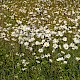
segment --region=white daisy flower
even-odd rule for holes
[[[52,56],[48,53],[48,55],[47,53],[48,57]]]
[[[58,43],[59,41],[59,40],[55,38],[54,40],[53,38],[53,43]]]
[[[45,58],[45,55],[43,54],[39,57],[44,58]]]
[[[41,53],[43,52],[43,48],[42,48],[37,51]]]
[[[78,46],[76,46],[72,47],[73,50],[77,50],[78,48]]]
[[[42,35],[42,33],[38,33],[37,36],[37,38],[40,38]]]
[[[45,41],[46,40],[42,40],[41,44],[43,44]]]
[[[63,36],[63,33],[60,31],[58,31],[58,36]]]
[[[24,71],[28,68],[22,68],[22,71]]]
[[[76,45],[74,43],[70,43],[70,47],[74,47]]]
[[[57,44],[53,44],[53,48],[56,49],[58,48],[58,45]]]
[[[79,39],[77,38],[73,38],[73,39],[76,44],[79,43],[80,43]]]
[[[49,42],[45,42],[43,46],[44,47],[49,47],[50,43],[49,45]]]
[[[19,24],[22,24],[22,21],[18,20],[15,21]]]
[[[69,46],[66,42],[64,45],[63,43],[63,47],[66,51],[69,47]]]
[[[67,37],[63,37],[62,41],[63,39],[63,41],[67,41]]]
[[[35,40],[34,36],[33,38],[29,39],[29,42],[33,42]]]
[[[37,53],[32,53],[32,55],[35,55]]]
[[[64,64],[67,64],[67,61],[63,61]]]
[[[33,13],[34,12],[30,12],[28,13],[32,15]]]
[[[26,60],[24,58],[22,61],[22,64],[25,64],[26,62]]]
[[[76,60],[79,61],[80,61],[80,57],[76,57]]]
[[[64,61],[64,58],[62,57],[55,60],[59,61]]]
[[[48,55],[45,55],[46,58],[48,58]]]
[[[40,45],[40,42],[38,41],[35,42],[36,45]]]
[[[31,47],[29,47],[29,50],[32,51],[34,49]]]
[[[72,56],[69,54],[67,54],[63,57],[66,58],[70,58]]]
[[[24,45],[27,46],[29,45],[29,42],[24,42]]]

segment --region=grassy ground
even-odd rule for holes
[[[51,55],[49,60],[49,58],[39,59],[40,63],[36,62],[37,60],[34,58],[41,55],[43,53],[40,53],[37,51],[40,46],[40,49],[42,45],[35,47],[37,46],[33,46],[33,51],[26,49],[26,46],[25,46],[19,42],[19,37],[15,37],[17,34],[14,36],[12,36],[12,32],[17,32],[21,34],[18,29],[21,24],[24,25],[27,24],[25,25],[31,26],[29,27],[35,26],[38,28],[42,26],[44,26],[49,25],[49,29],[54,30],[57,32],[54,27],[58,25],[58,26],[62,25],[71,26],[71,27],[76,26],[76,29],[72,29],[72,33],[71,34],[67,32],[66,34],[64,35],[68,37],[68,41],[66,41],[70,44],[74,33],[74,35],[79,33],[79,37],[80,36],[80,32],[76,33],[80,28],[80,9],[79,0],[74,0],[76,1],[70,0],[61,0],[63,1],[55,0],[43,0],[42,2],[35,0],[8,0],[6,1],[0,2],[0,80],[80,80],[80,43],[75,45],[79,47],[78,48],[77,50],[72,50],[71,48],[68,50],[63,49],[55,49],[56,51],[52,53],[52,42],[50,42],[50,47],[44,49],[44,54],[50,53]],[[68,59],[66,59],[67,63],[63,65],[63,61],[56,61],[56,60],[58,57],[58,53],[60,53],[60,50],[64,51],[66,54],[70,53],[71,57]],[[31,54],[34,52],[38,53],[37,54],[35,57]],[[61,41],[61,42],[58,43],[62,46],[65,43]],[[57,36],[58,37],[54,36],[56,38],[60,39],[63,37]],[[23,39],[25,35],[19,35],[20,37],[23,36]],[[35,42],[36,41],[41,40],[36,38]],[[76,60],[76,57],[78,57],[78,60]],[[23,22],[21,23],[19,21],[19,20]],[[24,30],[26,29],[23,29],[24,33],[25,32]],[[64,56],[64,54],[60,55],[63,56]],[[49,41],[47,39],[47,38],[45,40]],[[27,61],[25,64],[25,60]],[[35,13],[34,14],[34,15],[31,14]],[[30,46],[32,44],[31,42]],[[47,13],[46,11],[47,9]],[[77,22],[76,20],[77,18]],[[29,33],[28,35],[30,35]],[[80,37],[78,38],[80,39]],[[32,12],[34,13],[31,13]],[[49,61],[50,60],[52,61]]]

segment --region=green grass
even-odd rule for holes
[[[16,24],[16,20],[22,20],[24,17],[23,24],[27,24],[26,21],[29,21],[31,17],[28,12],[32,12],[31,11],[35,12],[33,8],[40,5],[34,5],[38,2],[35,0],[28,1],[28,3],[23,3],[24,0],[14,0],[10,3],[7,1],[0,2],[0,7],[1,11],[0,12],[4,14],[2,16],[0,13],[0,26],[3,28],[7,28],[10,26],[5,26],[7,25],[3,22],[11,23],[12,25],[10,28],[9,32],[4,32],[9,35],[9,40],[11,41],[5,41],[5,40],[0,38],[0,80],[80,80],[80,61],[76,61],[75,58],[76,56],[80,57],[80,44],[78,44],[79,48],[78,50],[70,50],[69,53],[71,54],[71,58],[67,59],[67,64],[62,64],[62,62],[58,62],[56,61],[57,55],[59,52],[59,50],[56,50],[56,52],[52,54],[51,59],[52,57],[53,61],[51,64],[46,58],[44,59],[40,59],[41,63],[39,64],[37,64],[35,59],[34,57],[29,50],[26,50],[25,46],[18,43],[18,41],[12,41],[11,38],[12,40],[11,32],[15,30],[12,29],[13,26],[16,27],[15,24]],[[49,23],[51,29],[54,29],[54,26],[59,23],[59,17],[60,18],[67,21],[67,25],[74,26],[72,25],[76,25],[73,22],[69,21],[68,17],[69,18],[75,19],[78,16],[80,16],[80,13],[77,13],[79,6],[79,1],[75,0],[74,2],[69,0],[66,0],[62,2],[56,1],[57,2],[52,4],[54,5],[49,6],[49,5],[45,3],[43,3],[45,5],[44,7],[48,9],[48,6],[49,8],[52,7],[54,11],[48,10],[49,15],[51,15],[52,17],[46,22],[47,21],[41,21],[41,23],[35,22],[36,26],[45,25]],[[19,12],[20,7],[26,7],[27,12],[26,13],[26,14]],[[67,15],[67,12],[73,10],[71,9],[73,8],[75,10],[76,14],[72,15]],[[25,67],[22,63],[23,58],[24,59],[31,63],[29,65],[28,63]],[[66,14],[62,14],[65,10],[64,11],[60,10],[67,6],[68,3],[68,11],[67,10]],[[4,8],[3,10],[2,6],[4,4],[8,5],[9,9]],[[55,16],[52,16],[52,13],[57,12],[55,11],[59,11],[59,14],[54,14]],[[45,50],[45,53],[51,52],[50,51],[51,48],[50,47],[48,51],[48,49]],[[10,18],[11,14],[12,15],[15,14],[15,18],[13,19]],[[39,18],[42,16],[39,14],[35,17]],[[69,36],[68,34],[69,40],[70,41],[71,39],[71,35]],[[78,21],[79,25],[78,28],[80,25],[80,18]],[[59,25],[64,24],[63,20]],[[51,23],[56,19],[56,23]],[[21,70],[24,68],[26,68],[26,70],[24,71]],[[38,47],[34,47],[34,49],[36,48],[35,52],[36,51]],[[13,6],[17,5],[17,7],[16,8]],[[4,31],[2,30],[0,32],[1,33]],[[25,18],[28,16],[30,18]],[[6,15],[6,17],[3,16]],[[43,17],[45,17],[44,14]],[[18,24],[17,28],[19,26]],[[67,51],[66,51],[67,53],[69,52]],[[23,55],[24,52],[24,57]],[[36,54],[39,55],[41,54]],[[42,5],[42,1],[41,3]],[[71,7],[70,5],[71,3]],[[56,18],[57,16],[58,18]],[[61,44],[63,44],[62,42]],[[12,10],[14,11],[11,11]]]

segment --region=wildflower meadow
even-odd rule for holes
[[[0,80],[80,80],[80,0],[0,0]]]

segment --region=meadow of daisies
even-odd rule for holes
[[[80,2],[79,0],[0,0],[0,80],[80,80],[80,4],[79,6]]]

